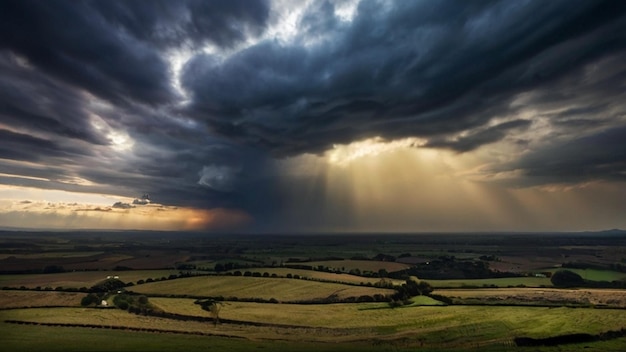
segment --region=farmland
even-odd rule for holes
[[[146,294],[205,296],[235,296],[240,299],[247,299],[260,298],[266,300],[273,298],[279,301],[312,301],[326,298],[333,295],[338,298],[357,297],[364,295],[391,294],[393,290],[370,287],[350,286],[340,284],[303,280],[248,277],[222,276],[211,276],[207,277],[195,277],[144,284],[131,288],[134,292]]]
[[[139,270],[135,271],[81,271],[60,273],[48,274],[34,274],[0,275],[0,287],[18,287],[23,286],[27,288],[46,287],[56,288],[57,287],[71,288],[90,287],[110,276],[116,276],[120,277],[126,282],[135,282],[152,278],[162,278],[180,272],[173,270]]]
[[[116,232],[108,243],[102,235],[56,234],[51,237],[10,233],[0,240],[0,262],[3,273],[0,278],[0,325],[4,330],[2,350],[51,350],[48,345],[63,351],[195,350],[350,351],[446,351],[450,350],[521,351],[529,350],[516,345],[519,338],[541,339],[562,338],[557,346],[542,346],[532,350],[551,351],[620,351],[626,349],[626,292],[621,286],[626,274],[620,270],[626,251],[625,238],[553,237],[510,237],[510,244],[496,236],[486,239],[450,235],[438,237],[408,236],[335,236],[274,237],[271,245],[248,236],[200,238],[190,234],[134,234],[125,238]],[[541,244],[541,261],[577,266],[570,271],[580,275],[583,287],[555,287],[550,277],[564,268],[540,267],[526,259],[538,251],[533,244]],[[29,263],[28,272],[14,272],[16,260]],[[588,339],[583,342],[566,340],[578,334]],[[202,302],[215,302],[216,311],[209,310]],[[97,295],[96,304],[85,300],[87,295]],[[113,270],[111,264],[131,263]],[[501,271],[515,263],[515,271]]]

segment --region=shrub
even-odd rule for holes
[[[91,293],[81,299],[81,306],[86,307],[93,304],[98,304],[99,300],[99,298],[95,295]]]
[[[553,274],[551,278],[551,281],[554,286],[561,287],[569,287],[580,286],[584,284],[584,281],[582,277],[576,273],[568,270],[560,270]]]

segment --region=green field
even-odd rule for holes
[[[266,278],[235,276],[207,276],[203,277],[194,277],[150,283],[135,286],[129,289],[135,292],[146,294],[173,295],[212,296],[236,297],[240,299],[246,299],[259,298],[267,300],[273,298],[279,301],[302,301],[324,299],[330,296],[335,296],[339,299],[368,295],[383,294],[381,295],[393,294],[394,290],[369,287],[364,287],[297,279]]]
[[[495,266],[514,267],[517,272],[526,272],[568,260],[585,265],[607,266],[623,261],[626,238],[586,236],[469,236],[461,235],[273,236],[211,236],[203,234],[129,233],[102,234],[68,234],[66,240],[41,235],[23,238],[21,233],[3,241],[7,244],[0,256],[3,272],[39,272],[51,264],[81,271],[47,274],[0,275],[0,287],[29,288],[25,290],[0,289],[0,351],[364,351],[577,351],[626,351],[626,337],[588,343],[526,348],[515,347],[515,337],[545,338],[577,333],[597,334],[626,328],[626,290],[617,288],[553,288],[549,278],[527,277],[488,279],[427,280],[450,306],[427,296],[415,296],[406,301],[361,303],[346,298],[406,293],[404,289],[391,290],[374,287],[382,279],[347,274],[354,269],[375,277],[381,268],[390,273],[408,266],[395,262],[376,261],[380,254],[406,257],[409,261],[432,260],[444,255],[449,267],[431,269],[434,277],[450,269],[467,274],[463,260],[488,255],[509,260],[489,262]],[[120,281],[135,283],[125,289],[147,296],[148,302],[142,297],[117,297],[118,285],[98,294],[110,304],[108,308],[97,306],[81,307],[81,301],[88,295],[75,288],[89,288],[105,280],[109,276],[119,276]],[[252,272],[249,276],[216,275],[157,280],[180,272],[168,269],[183,264],[212,268],[217,263],[238,263],[240,272]],[[611,271],[571,269],[587,280],[612,281],[626,278],[626,274]],[[195,303],[197,297],[218,297],[220,324],[213,323],[214,315]],[[275,267],[248,267],[290,262],[295,265],[330,268],[343,273]],[[135,268],[163,268],[159,270],[110,271],[117,265]],[[124,298],[136,314],[113,307]],[[584,247],[560,248],[571,243],[582,243]],[[489,273],[471,272],[472,276],[489,277]],[[369,258],[373,260],[342,260],[338,258]],[[405,281],[384,279],[398,286]],[[139,280],[159,281],[137,284]]]
[[[0,347],[0,351],[45,351],[56,352],[79,351],[99,352],[124,351],[219,351],[246,352],[255,350],[280,352],[297,351],[310,352],[321,351],[380,351],[380,348],[369,343],[361,343],[320,345],[320,343],[284,341],[250,340],[246,339],[214,336],[201,336],[165,333],[157,333],[103,329],[94,329],[70,327],[39,326],[7,324],[0,321],[0,327],[3,331],[2,343]]]
[[[317,350],[366,350],[375,347],[391,350],[410,350],[422,345],[430,350],[529,350],[512,346],[512,339],[518,335],[538,338],[580,332],[595,333],[626,328],[626,318],[621,310],[524,307],[486,307],[466,306],[390,308],[384,309],[384,304],[344,304],[324,305],[262,304],[237,302],[225,306],[220,314],[222,318],[277,324],[297,325],[302,328],[287,328],[222,324],[215,326],[211,323],[187,322],[135,315],[113,309],[53,308],[1,311],[3,320],[7,319],[42,323],[95,324],[102,326],[145,328],[201,333],[208,335],[231,336],[231,339],[217,339],[226,347],[232,344],[232,348],[259,346],[282,348],[317,344]],[[28,346],[40,346],[32,338],[38,335],[43,338],[53,331],[65,330],[81,336],[89,336],[94,329],[59,328],[2,324],[9,333],[3,335],[4,346],[20,346],[19,350],[28,350]],[[624,338],[600,343],[608,352],[626,349],[626,342]],[[80,340],[64,336],[49,336],[45,340],[56,339],[62,344],[78,346]],[[165,304],[165,298],[154,302],[171,310],[174,306],[194,304],[178,299]],[[163,334],[132,333],[139,341]],[[111,349],[128,349],[133,344],[129,341],[118,345],[114,341]],[[184,336],[192,340],[199,339],[208,342],[217,337]],[[92,346],[85,337],[83,347],[105,350],[102,346]],[[104,335],[118,335],[118,331],[96,329]],[[559,350],[584,349],[584,346],[566,345]],[[194,343],[180,345],[193,349],[200,347]],[[148,340],[144,346],[155,346]]]

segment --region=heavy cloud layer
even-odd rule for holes
[[[508,184],[522,186],[604,180],[623,183],[625,173],[623,137],[626,124],[626,3],[622,1],[324,1],[299,4],[250,0],[232,1],[4,1],[0,3],[0,182],[7,185],[117,194],[133,197],[148,191],[163,204],[203,207],[239,207],[262,219],[279,213],[301,188],[285,178],[282,159],[323,153],[335,146],[375,137],[390,141],[411,136],[426,141],[415,148],[447,149],[459,153],[471,153],[498,142],[516,147],[506,159],[486,160],[483,174],[515,174]]]

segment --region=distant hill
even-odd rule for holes
[[[611,230],[593,231],[588,231],[584,233],[588,233],[591,234],[608,235],[614,235],[619,236],[626,235],[626,230],[618,229],[609,229]]]

